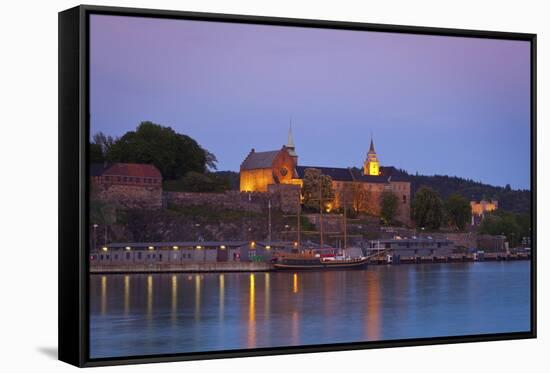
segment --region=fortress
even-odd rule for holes
[[[406,224],[410,224],[410,206],[411,184],[407,177],[398,172],[395,167],[380,165],[372,137],[369,150],[363,164],[363,169],[299,165],[291,129],[289,129],[288,142],[278,150],[257,152],[254,148],[250,151],[240,166],[240,192],[267,192],[275,185],[289,185],[302,186],[305,173],[307,169],[318,169],[322,174],[332,177],[332,186],[335,192],[335,198],[331,205],[331,209],[337,209],[341,207],[344,201],[355,210],[373,215],[380,215],[382,192],[391,191],[397,196],[399,201],[396,219]]]

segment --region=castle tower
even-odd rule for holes
[[[364,163],[364,169],[363,171],[364,175],[369,175],[376,176],[380,175],[379,166],[379,161],[376,153],[374,147],[372,136],[371,137],[370,147],[367,154],[367,158]]]

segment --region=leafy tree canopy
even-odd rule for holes
[[[191,172],[203,173],[210,169],[216,169],[217,159],[213,154],[204,149],[191,137],[175,132],[172,128],[163,126],[147,121],[140,124],[135,131],[128,132],[118,139],[108,137],[101,133],[95,135],[91,147],[96,154],[100,148],[104,158],[107,162],[141,163],[154,164],[160,171],[164,178],[168,180],[176,180]],[[93,156],[99,159],[97,155]]]
[[[517,245],[521,242],[522,238],[530,236],[530,226],[531,228],[530,217],[528,214],[521,214],[508,212],[501,210],[496,210],[493,212],[486,215],[478,229],[478,232],[482,234],[499,235],[505,235],[511,246],[513,247]]]
[[[417,226],[435,230],[439,229],[443,221],[444,217],[443,203],[438,193],[429,187],[424,186],[419,188],[415,195],[412,205],[412,218],[415,222]]]
[[[386,224],[391,223],[394,219],[397,212],[398,207],[399,199],[396,194],[386,189],[382,194],[381,199],[381,215],[382,221]]]
[[[460,230],[464,230],[471,218],[471,209],[469,201],[461,195],[455,193],[448,197],[445,203],[445,208],[450,225],[454,226]]]
[[[320,169],[310,168],[305,170],[302,188],[302,194],[304,198],[304,206],[311,209],[319,209],[322,200],[323,208],[324,210],[329,203],[334,200],[335,193],[332,184],[332,177],[322,174]]]

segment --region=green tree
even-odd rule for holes
[[[324,210],[334,199],[335,193],[332,184],[332,177],[322,174],[320,170],[313,168],[309,168],[305,170],[302,188],[302,194],[304,198],[304,206],[311,209],[319,209],[321,199],[322,201]]]
[[[89,146],[89,153],[88,151],[89,158],[89,162],[92,163],[102,163],[105,161],[105,157],[103,153],[100,145],[95,143],[90,143]]]
[[[512,247],[517,246],[521,241],[523,237],[529,237],[531,225],[529,215],[525,214],[520,214],[508,212],[501,210],[497,210],[492,213],[486,215],[478,229],[478,232],[483,234],[498,235],[504,234]]]
[[[464,230],[471,218],[471,209],[470,204],[467,199],[462,196],[458,194],[451,194],[447,199],[445,203],[445,209],[448,217],[450,225],[457,227],[460,230]]]
[[[444,216],[443,203],[438,193],[429,187],[423,186],[418,189],[412,204],[412,218],[418,227],[424,227],[435,230],[441,226]]]
[[[177,180],[191,171],[201,173],[206,172],[208,168],[215,167],[216,160],[215,156],[204,149],[191,137],[177,133],[172,128],[163,126],[150,122],[142,122],[135,131],[128,132],[114,142],[108,150],[106,159],[111,162],[144,163],[154,164],[160,171],[164,178],[170,180]]]
[[[390,224],[394,219],[398,209],[399,199],[396,194],[388,190],[384,190],[381,196],[381,217],[384,224]]]
[[[91,163],[102,163],[106,161],[107,157],[111,147],[115,141],[114,137],[108,136],[101,132],[98,132],[93,136],[89,146],[89,157]]]

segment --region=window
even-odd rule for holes
[[[119,175],[117,178],[118,183],[119,182],[121,182],[121,178]]]
[[[127,177],[123,177],[123,182],[127,182],[128,180],[128,178]]]
[[[406,204],[407,202],[407,198],[405,194],[403,196],[403,204]]]
[[[129,260],[130,258],[131,253],[130,255],[130,253],[126,253],[126,259]]]
[[[142,259],[142,253],[140,252],[138,252],[138,259]]]

